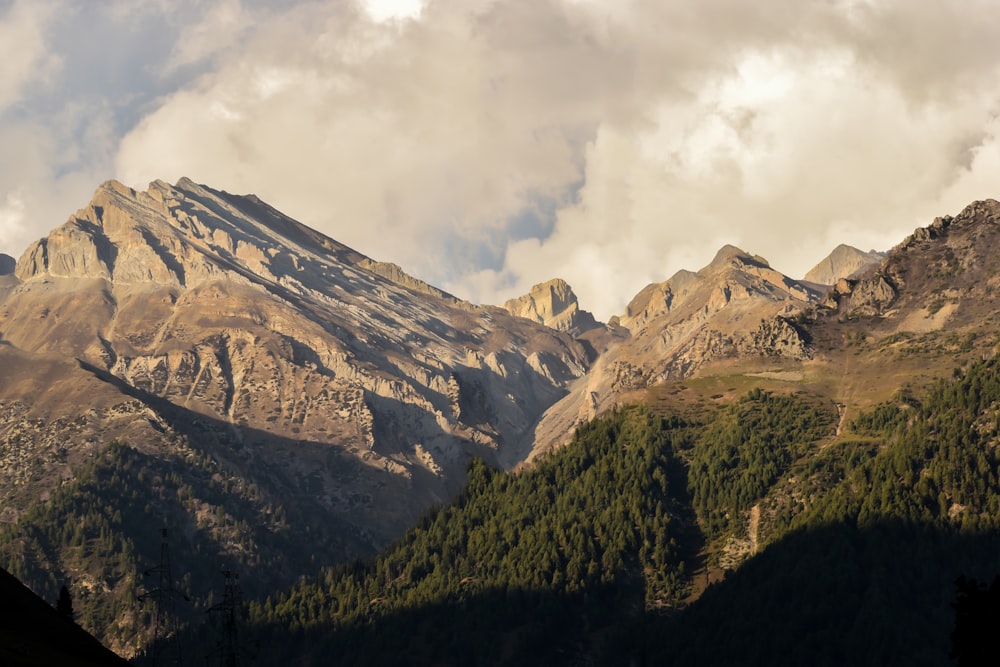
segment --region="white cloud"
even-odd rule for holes
[[[279,208],[374,257],[398,262],[410,272],[467,298],[497,303],[557,274],[572,283],[585,306],[604,318],[619,311],[643,284],[704,265],[724,242],[764,255],[780,270],[799,276],[840,242],[884,250],[936,215],[956,212],[973,199],[1000,195],[1000,39],[1000,3],[896,0],[827,2],[716,0],[688,3],[651,0],[432,0],[382,4],[368,1],[271,5],[244,0],[166,2],[110,3],[111,26],[71,27],[102,36],[133,25],[141,36],[90,54],[77,71],[66,45],[47,55],[43,20],[36,31],[18,27],[15,62],[47,63],[56,83],[103,91],[105,99],[77,95],[60,111],[0,120],[4,151],[25,151],[24,165],[0,165],[0,201],[16,191],[25,205],[18,224],[38,236],[82,204],[97,183],[112,174],[136,186],[184,175],[232,192],[254,192]],[[37,76],[19,65],[0,74],[0,113],[6,99],[31,102]],[[0,14],[0,26],[31,26],[27,2]],[[78,20],[98,21],[80,10]]]
[[[502,256],[508,220],[533,207],[539,198],[563,198],[580,178],[582,141],[608,105],[591,97],[588,62],[597,60],[588,45],[578,42],[554,3],[536,5],[531,14],[554,24],[561,34],[538,29],[535,35],[512,34],[502,20],[525,21],[527,7],[495,8],[479,15],[431,4],[421,22],[383,28],[358,15],[320,12],[307,6],[258,31],[242,51],[196,87],[171,96],[123,141],[118,173],[138,185],[159,176],[175,178],[182,174],[235,191],[252,191],[307,222],[360,249],[400,263],[412,271],[439,282],[478,269],[483,258]],[[552,48],[559,53],[559,62],[547,63],[542,56]],[[441,258],[450,248],[463,248],[463,256]],[[528,43],[503,44],[515,37]]]
[[[106,179],[110,170],[109,131],[106,115],[89,110],[70,110],[58,115],[55,124],[63,127],[58,131],[39,122],[28,121],[0,126],[0,143],[7,155],[16,155],[17,160],[0,160],[0,197],[5,223],[0,226],[0,251],[17,258],[29,244],[66,220],[71,213],[86,205],[97,184]],[[81,131],[78,124],[86,122],[87,127]]]
[[[48,52],[44,37],[45,30],[54,13],[54,7],[51,2],[20,0],[0,11],[0,61],[3,65],[0,69],[0,112],[22,98],[24,87],[34,82],[44,82],[58,66],[59,58]]]
[[[185,28],[176,42],[164,67],[164,73],[170,73],[181,67],[197,64],[231,47],[253,24],[255,20],[267,20],[263,14],[256,15],[245,8],[240,0],[222,0],[209,5],[198,19]],[[170,11],[161,6],[161,11]]]
[[[423,0],[363,0],[364,8],[374,20],[379,21],[420,18],[424,3]]]
[[[758,53],[750,52],[730,72],[708,80],[690,101],[670,101],[649,114],[650,125],[639,131],[602,127],[587,154],[586,180],[575,205],[561,210],[553,234],[541,243],[511,247],[507,270],[525,279],[514,284],[517,290],[555,273],[565,278],[605,316],[621,311],[625,298],[647,282],[663,280],[679,268],[700,269],[723,243],[732,243],[768,258],[777,269],[800,277],[839,242],[886,250],[917,226],[928,224],[935,215],[957,211],[972,199],[995,195],[1000,173],[995,132],[979,139],[986,127],[997,127],[988,110],[998,98],[992,85],[983,93],[919,102],[844,52],[807,54],[794,46],[785,52],[769,50],[765,69]],[[629,288],[615,295],[609,288],[608,267],[618,268],[618,284]],[[746,86],[748,71],[758,78],[771,70],[773,79]],[[977,145],[968,164],[969,142]]]
[[[11,238],[18,238],[22,236],[24,232],[24,203],[18,193],[8,193],[4,202],[0,207],[0,238],[6,239]]]

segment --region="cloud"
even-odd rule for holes
[[[0,167],[0,203],[14,194],[23,204],[18,224],[39,234],[59,221],[48,218],[56,200],[68,212],[86,202],[76,190],[114,175],[135,186],[184,175],[231,192],[254,192],[282,210],[373,257],[397,262],[413,274],[475,301],[498,303],[556,275],[566,278],[600,318],[618,313],[642,285],[706,264],[724,242],[765,256],[781,271],[800,276],[840,242],[884,250],[936,215],[956,212],[973,199],[995,196],[1000,168],[1000,40],[994,39],[1000,6],[992,2],[873,0],[664,2],[660,0],[431,0],[382,4],[367,0],[273,4],[250,1],[109,3],[105,12],[87,13],[68,1],[58,6],[76,11],[44,44],[44,20],[17,62],[51,63],[47,98],[34,93],[37,80],[15,68],[0,74],[0,107],[8,97],[33,112],[0,119],[0,139],[32,152],[24,168]],[[68,38],[74,30],[100,36],[131,35],[98,50]],[[27,3],[0,14],[0,26],[27,24]],[[52,91],[66,89],[71,97],[55,103]]]
[[[24,220],[23,222],[24,208],[24,203],[20,196],[16,193],[9,193],[6,197],[4,202],[0,206],[0,237],[9,238],[18,237],[23,234]]]
[[[164,74],[171,74],[179,68],[201,63],[232,47],[234,43],[250,29],[255,20],[266,20],[266,15],[246,8],[240,0],[223,0],[206,8],[202,15],[181,33],[181,37],[176,41],[169,57],[163,68]],[[165,7],[160,11],[167,11]]]
[[[478,12],[466,10],[466,3],[427,5],[421,21],[389,26],[372,21],[362,12],[329,12],[310,5],[285,15],[257,33],[217,71],[169,98],[124,140],[119,156],[119,173],[130,182],[143,183],[157,176],[175,178],[183,174],[236,191],[251,191],[347,243],[399,263],[436,281],[449,281],[481,267],[479,261],[501,258],[513,220],[520,220],[520,235],[536,233],[524,225],[540,202],[565,200],[580,180],[584,143],[617,96],[627,96],[627,83],[618,81],[613,54],[581,39],[558,2],[493,4]],[[441,257],[450,248],[464,249],[458,256]],[[595,85],[608,95],[594,95]],[[387,237],[398,241],[386,248]]]
[[[4,63],[0,71],[0,112],[20,100],[25,87],[33,83],[43,83],[59,65],[59,59],[47,51],[44,39],[44,32],[54,13],[54,7],[50,2],[19,0],[8,6],[6,10],[0,9],[0,62]]]
[[[5,155],[14,155],[17,159],[0,161],[0,242],[0,251],[17,257],[29,244],[66,220],[71,213],[87,204],[97,184],[107,179],[110,168],[110,121],[107,115],[94,110],[69,108],[56,115],[52,122],[62,129],[54,129],[45,122],[28,120],[0,126],[0,146],[4,147]]]
[[[50,0],[43,2],[17,2],[0,9],[0,51],[5,65],[0,71],[0,140],[5,158],[0,164],[0,203],[17,201],[17,208],[4,208],[7,222],[0,232],[0,251],[15,255],[86,203],[98,184],[114,175],[114,157],[122,136],[155,106],[155,100],[189,84],[210,66],[214,51],[184,51],[198,33],[187,29],[204,21],[218,28],[224,22],[213,18],[236,6],[190,0],[136,0],[93,3],[76,0]],[[224,50],[224,35],[215,28],[216,51]]]
[[[423,8],[424,0],[364,0],[363,5],[368,14],[376,21],[381,21],[419,18]]]

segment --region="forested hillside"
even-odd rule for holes
[[[452,505],[439,509],[376,560],[326,571],[317,581],[302,584],[288,594],[250,605],[251,621],[263,629],[265,646],[275,650],[289,627],[302,632],[302,638],[284,646],[288,654],[267,659],[292,658],[310,638],[324,637],[315,655],[336,655],[346,664],[398,664],[404,655],[410,664],[432,664],[439,659],[452,664],[487,664],[566,663],[600,651],[623,618],[639,619],[645,608],[675,608],[686,591],[683,541],[690,539],[683,519],[684,476],[674,452],[691,438],[691,426],[676,419],[660,419],[641,409],[624,409],[580,429],[573,444],[529,471],[516,475],[494,472],[478,461],[470,466],[468,487]]]
[[[532,469],[513,476],[493,471],[477,461],[470,467],[468,487],[453,504],[435,511],[401,541],[373,561],[333,569],[281,596],[250,604],[250,619],[267,648],[262,661],[271,665],[300,655],[304,646],[318,664],[334,654],[346,664],[524,664],[574,664],[591,659],[616,664],[628,629],[680,609],[692,589],[692,572],[705,558],[706,536],[717,537],[731,528],[722,517],[738,515],[799,457],[833,429],[831,411],[807,396],[779,396],[756,390],[733,405],[707,414],[704,422],[657,415],[642,407],[624,408],[580,428],[571,445],[546,458]],[[295,640],[287,641],[290,626]]]
[[[679,665],[766,664],[861,665],[949,665],[950,635],[955,623],[956,580],[962,576],[990,582],[1000,571],[1000,491],[997,446],[1000,441],[1000,364],[996,359],[975,364],[952,380],[938,382],[924,392],[903,392],[895,399],[857,418],[845,438],[796,467],[807,501],[791,521],[791,528],[759,555],[685,611],[673,617],[657,619],[655,633],[645,635],[645,647],[656,662]]]
[[[1000,486],[995,448],[1000,439],[1000,362],[979,363],[926,389],[901,392],[897,399],[862,415],[834,438],[834,409],[809,396],[752,391],[737,403],[708,411],[701,420],[659,416],[641,408],[622,409],[579,430],[572,444],[525,473],[510,476],[473,464],[467,489],[455,503],[436,511],[376,560],[333,569],[285,594],[250,604],[250,624],[262,641],[262,664],[311,655],[306,664],[328,664],[333,655],[344,664],[674,664],[678,665],[787,664],[948,664],[957,579],[961,575],[987,580],[1000,571]],[[690,605],[682,603],[728,541],[745,536],[747,511],[756,506],[771,518],[766,545]]]
[[[732,402],[697,401],[698,408],[671,415],[662,407],[625,406],[579,428],[572,443],[517,474],[502,473],[475,459],[468,469],[468,485],[453,502],[432,511],[402,538],[374,559],[331,567],[279,594],[248,588],[240,636],[258,665],[397,664],[484,665],[666,664],[671,665],[795,664],[948,665],[958,577],[988,581],[1000,571],[1000,361],[980,361],[929,387],[910,387],[837,429],[837,406],[818,395],[752,389]],[[165,505],[203,500],[248,512],[260,503],[252,489],[229,487],[205,459],[203,479],[191,486],[152,466],[127,444],[116,443],[91,464],[88,474],[54,495],[1,536],[6,552],[31,555],[7,559],[22,578],[47,577],[35,585],[54,589],[74,566],[73,554],[100,553],[103,570],[86,574],[105,587],[80,593],[81,620],[120,640],[136,626],[112,628],[108,619],[134,613],[139,626],[145,613],[133,597],[145,586],[134,554],[141,549],[121,535],[119,524],[130,512],[132,522],[160,516]],[[268,561],[227,550],[221,537],[229,528],[253,541],[254,517],[214,509],[176,536],[175,558],[196,573],[179,584],[197,595],[183,617],[190,624],[177,639],[191,656],[208,655],[219,642],[203,626],[208,570],[228,554],[244,570],[266,569]]]
[[[47,497],[21,514],[13,524],[0,524],[0,564],[44,598],[54,600],[64,582],[73,592],[80,625],[117,651],[129,655],[141,650],[151,635],[152,604],[140,604],[136,597],[158,586],[157,577],[142,574],[160,565],[161,528],[168,527],[175,587],[190,600],[176,607],[184,622],[200,623],[222,583],[220,569],[229,568],[242,572],[250,595],[293,583],[295,572],[315,571],[320,564],[313,561],[314,553],[324,553],[334,527],[312,531],[305,516],[293,518],[300,530],[308,532],[317,548],[313,554],[296,548],[297,536],[289,526],[284,507],[263,495],[255,486],[246,484],[204,453],[178,444],[170,461],[151,456],[124,442],[112,442],[82,467],[75,479],[64,483]]]

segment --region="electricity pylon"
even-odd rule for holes
[[[207,610],[209,614],[218,618],[221,625],[221,638],[217,644],[217,650],[220,667],[239,667],[241,657],[245,657],[245,651],[241,650],[238,628],[240,612],[242,608],[242,600],[239,574],[227,569],[222,571],[225,578],[223,600]]]
[[[161,551],[160,564],[144,571],[146,577],[158,575],[158,587],[138,596],[139,601],[153,600],[154,606],[153,611],[154,635],[151,645],[151,658],[153,667],[165,666],[180,667],[183,663],[180,642],[172,640],[178,628],[177,617],[175,613],[175,597],[180,596],[187,600],[179,591],[175,590],[171,570],[167,528],[162,528],[161,533]]]

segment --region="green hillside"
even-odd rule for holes
[[[465,489],[453,502],[429,513],[399,541],[373,559],[335,566],[282,591],[249,587],[240,634],[256,665],[602,665],[948,664],[958,577],[989,581],[1000,571],[1000,360],[975,363],[946,380],[902,390],[891,400],[838,425],[836,404],[815,394],[752,388],[734,400],[696,402],[679,417],[657,405],[623,407],[579,428],[573,442],[520,473],[505,474],[473,461]],[[84,574],[108,588],[80,593],[81,619],[120,640],[143,622],[134,594],[143,587],[136,555],[156,547],[130,542],[122,526],[161,517],[164,507],[206,497],[226,509],[180,531],[174,549],[182,571],[196,572],[182,586],[197,595],[186,615],[192,626],[179,637],[188,656],[207,656],[219,641],[203,625],[210,571],[228,553],[223,528],[235,517],[249,534],[263,528],[237,516],[261,503],[248,489],[225,486],[205,460],[203,478],[188,486],[165,469],[156,471],[134,448],[113,444],[83,475],[0,534],[18,575],[52,588],[67,574],[98,561],[103,569]],[[107,618],[135,615],[134,629],[108,627]],[[250,572],[268,565],[259,559],[241,564]]]
[[[755,389],[735,403],[706,411],[701,420],[660,417],[642,408],[621,409],[580,429],[572,444],[522,474],[507,475],[473,464],[467,489],[456,502],[433,513],[375,560],[332,569],[284,594],[250,604],[250,623],[262,641],[261,665],[305,657],[302,664],[401,664],[674,664],[678,665],[871,664],[948,664],[957,578],[962,575],[987,580],[1000,571],[1000,488],[996,447],[1000,439],[1000,363],[988,360],[922,391],[911,391],[858,417],[840,437],[833,438],[835,409],[807,395],[777,395]],[[745,514],[755,505],[766,515],[768,531],[756,553],[689,605],[682,602],[721,560],[727,544],[746,536]]]
[[[161,528],[169,527],[172,568],[178,593],[191,599],[174,607],[182,623],[200,624],[223,581],[219,571],[226,567],[242,572],[250,594],[257,595],[273,588],[290,586],[301,572],[314,572],[318,566],[312,558],[328,552],[331,527],[311,532],[315,553],[301,550],[301,534],[291,529],[283,506],[203,453],[179,444],[171,460],[150,456],[127,443],[111,442],[77,472],[76,476],[20,514],[16,522],[0,525],[0,565],[44,598],[54,600],[63,582],[72,582],[79,624],[117,652],[130,656],[142,651],[152,636],[152,603],[140,604],[136,597],[158,586],[157,578],[143,573],[160,565]],[[295,517],[296,526],[308,534],[310,519]]]

